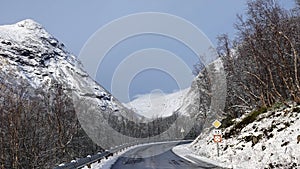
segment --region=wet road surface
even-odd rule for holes
[[[217,169],[220,168],[213,165],[203,162],[197,159],[191,159],[196,163],[193,163],[182,158],[173,153],[171,149],[179,143],[161,143],[149,145],[138,147],[128,151],[120,157],[112,167],[112,169]]]

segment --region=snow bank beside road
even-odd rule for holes
[[[193,151],[186,145],[181,145],[174,147],[172,150],[174,153],[182,158],[191,162],[197,164],[197,163],[196,159],[202,161],[206,163],[212,164],[216,166],[224,167],[225,164],[219,162],[203,156],[200,156]]]

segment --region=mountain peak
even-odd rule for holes
[[[26,28],[27,29],[32,30],[39,29],[43,29],[42,25],[31,19],[26,19],[21,21],[15,24],[17,25],[17,26]]]
[[[0,26],[0,39],[4,40],[9,41],[12,43],[16,43],[22,45],[22,43],[32,43],[28,41],[33,41],[38,42],[40,38],[49,39],[53,39],[54,37],[47,32],[42,25],[31,19],[27,19],[10,25],[4,25]]]

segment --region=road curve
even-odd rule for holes
[[[216,169],[219,167],[197,160],[196,164],[186,160],[180,157],[173,153],[171,149],[179,143],[170,142],[168,143],[160,143],[148,145],[137,147],[128,151],[118,158],[117,162],[110,169]],[[182,142],[178,144],[183,144]]]

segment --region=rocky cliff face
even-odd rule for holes
[[[225,106],[227,88],[226,83],[226,77],[221,59],[217,59],[217,60],[210,64],[206,66],[206,68],[199,73],[192,83],[191,87],[189,91],[186,95],[184,99],[183,103],[181,107],[178,111],[185,115],[189,115],[195,124],[193,133],[207,132],[212,129],[212,124],[216,119],[221,120],[224,116],[223,110]]]

